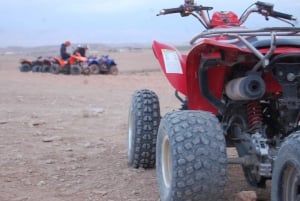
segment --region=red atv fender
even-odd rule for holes
[[[70,60],[70,64],[72,65],[76,63],[77,62],[87,62],[87,58],[85,57],[83,57],[79,54],[81,53],[77,53],[73,55],[71,55]]]
[[[62,67],[64,67],[66,65],[65,61],[61,58],[55,57],[54,60]]]
[[[169,45],[163,44],[156,41],[153,41],[153,43],[152,48],[155,56],[158,60],[160,64],[162,70],[170,83],[176,90],[185,95],[187,95],[186,66],[186,60],[187,56],[180,53],[176,48]]]
[[[234,45],[224,43],[209,39],[204,39],[190,50],[187,55],[182,55],[174,47],[154,41],[152,47],[155,55],[159,62],[164,73],[171,84],[174,88],[183,94],[188,97],[188,109],[193,110],[205,110],[217,114],[217,109],[204,97],[200,88],[199,81],[202,81],[199,77],[200,64],[204,58],[212,58],[219,59],[221,58],[220,51],[226,52],[233,58],[243,54],[245,55],[252,54],[248,49],[238,47]],[[207,81],[206,85],[210,94],[220,101],[221,99],[226,78],[226,74],[229,69],[225,66],[218,65],[214,67],[210,67],[207,71]],[[267,89],[275,88],[278,89],[277,85],[274,87],[268,84]],[[268,76],[271,81],[272,77]]]
[[[26,64],[32,65],[32,61],[29,60],[25,58],[21,58],[20,61],[21,65],[22,64],[28,63]]]
[[[192,110],[204,110],[209,111],[213,113],[217,113],[216,108],[208,102],[206,98],[202,94],[199,85],[198,70],[199,72],[200,57],[201,53],[206,52],[202,50],[205,49],[205,45],[196,45],[193,49],[189,51],[187,55],[182,54],[174,47],[154,41],[152,47],[155,55],[158,60],[163,71],[165,75],[171,84],[175,89],[183,94],[188,97],[188,108]],[[219,99],[221,98],[222,92],[225,76],[225,68],[219,67],[216,69],[210,69],[208,73],[208,83],[213,94]]]

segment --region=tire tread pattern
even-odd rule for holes
[[[161,128],[168,132],[172,154],[172,176],[171,189],[166,199],[161,201],[183,201],[203,201],[212,200],[217,201],[222,199],[226,182],[227,170],[226,145],[224,136],[220,125],[216,117],[210,113],[199,111],[185,111],[179,111],[166,114],[161,123]],[[160,192],[164,193],[166,189],[161,189]]]
[[[135,132],[134,147],[134,152],[132,164],[133,168],[137,168],[141,167],[146,169],[148,168],[152,168],[155,166],[156,146],[156,141],[158,128],[160,120],[160,110],[159,101],[157,95],[152,91],[147,89],[143,89],[135,92],[132,98],[133,102],[133,112],[135,116],[135,130],[132,132]]]

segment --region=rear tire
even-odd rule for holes
[[[215,116],[207,112],[185,110],[169,113],[162,118],[158,132],[156,157],[157,161],[156,166],[157,177],[161,201],[209,201],[207,200],[219,201],[223,200],[223,195],[226,182],[227,168],[226,145],[224,136],[220,124]]]
[[[279,151],[277,158],[276,158],[272,174],[271,201],[300,201],[300,131],[290,135],[282,145]]]
[[[51,66],[49,65],[43,65],[41,69],[41,72],[45,73],[49,73],[50,71]]]
[[[23,72],[27,72],[31,71],[31,67],[30,64],[26,63],[23,63],[20,67],[20,71]]]
[[[99,74],[100,73],[100,69],[98,65],[96,64],[91,64],[89,67],[91,71],[91,74]]]
[[[85,75],[90,75],[91,73],[91,72],[90,68],[86,67],[85,67],[83,68],[82,69],[82,74]]]
[[[42,66],[38,65],[34,65],[33,67],[32,65],[32,72],[41,72],[41,70]]]
[[[109,73],[109,69],[107,64],[104,62],[105,63],[100,63],[99,67],[100,71],[101,74],[105,74]]]
[[[156,144],[157,133],[159,125],[160,119],[160,111],[159,100],[156,94],[150,90],[144,89],[135,92],[132,97],[131,104],[129,112],[128,133],[128,164],[135,168],[143,167],[144,168],[152,168],[155,166]]]
[[[61,71],[61,66],[58,64],[53,64],[50,68],[50,72],[53,74],[59,74]]]
[[[79,65],[72,65],[70,69],[70,73],[73,75],[80,75],[82,72],[81,66]]]

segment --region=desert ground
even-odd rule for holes
[[[159,65],[150,48],[131,51],[112,52],[108,54],[116,60],[120,72],[118,76],[106,75],[94,75],[86,76],[56,75],[40,73],[20,73],[18,60],[25,55],[15,54],[0,55],[0,201],[160,201],[155,174],[155,170],[133,169],[127,165],[127,134],[128,110],[132,93],[136,90],[144,88],[153,89],[159,96],[162,117],[167,112],[178,109],[180,105],[179,101],[175,98],[173,89],[160,71]],[[255,190],[259,201],[269,201],[270,188],[259,190],[249,187],[244,179],[240,166],[229,165],[227,186],[225,192],[225,201],[233,201],[238,192]],[[228,155],[235,154],[228,150]]]

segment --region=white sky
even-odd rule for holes
[[[178,14],[157,17],[156,15],[162,8],[172,8],[177,7],[183,3],[183,0],[75,0],[0,0],[0,47],[7,46],[28,46],[55,45],[67,40],[76,43],[127,43],[131,42],[142,43],[150,43],[155,39],[164,42],[187,42],[195,35],[203,30],[201,24],[192,17],[187,17],[183,18]],[[200,5],[214,7],[214,11],[221,10],[231,10],[240,15],[247,7],[257,1],[243,0],[195,0]],[[295,15],[300,21],[300,2],[296,0],[269,0],[266,2],[275,3],[275,10]],[[283,24],[277,21],[271,20],[267,23],[262,16],[256,15],[249,19],[247,26],[252,27],[278,26]]]

